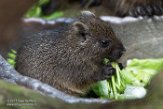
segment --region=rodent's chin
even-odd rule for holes
[[[119,59],[121,58],[117,58],[109,57],[108,59],[110,60],[108,61],[115,62]]]

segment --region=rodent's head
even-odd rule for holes
[[[89,11],[82,11],[80,16],[77,19],[72,25],[71,35],[73,32],[73,39],[78,49],[80,48],[80,55],[86,55],[90,57],[96,61],[99,59],[101,60],[103,58],[108,58],[112,60],[116,60],[119,59],[125,50],[124,46],[123,45],[120,40],[117,39],[115,34],[114,34],[113,30],[110,25],[106,22],[103,21],[99,18]]]

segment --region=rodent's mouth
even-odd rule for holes
[[[109,56],[108,55],[108,60],[109,58],[110,62],[116,62],[121,58],[116,58]]]

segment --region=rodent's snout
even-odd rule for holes
[[[123,47],[121,48],[120,48],[112,50],[110,54],[109,53],[109,58],[112,60],[117,60],[118,59],[125,53],[126,49]]]

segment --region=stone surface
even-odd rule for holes
[[[163,57],[163,30],[162,32],[163,24],[163,18],[157,19],[149,19],[145,18],[147,19],[143,19],[131,22],[127,22],[119,24],[117,24],[113,23],[112,25],[117,35],[122,41],[126,48],[126,52],[121,59],[121,61],[125,63],[127,59],[138,58],[159,58]]]

